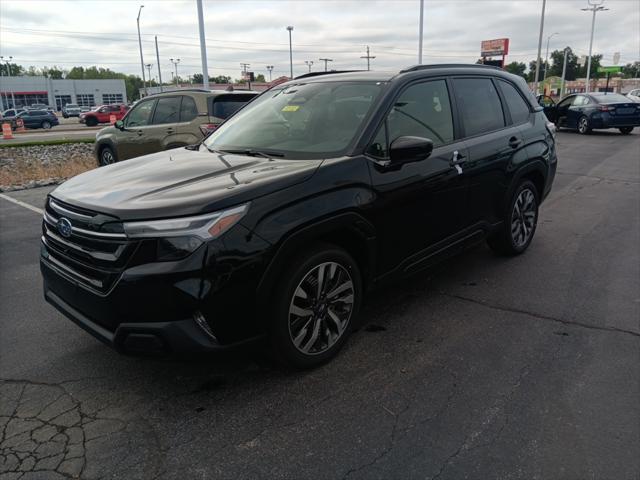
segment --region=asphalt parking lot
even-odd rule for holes
[[[583,136],[565,131],[558,134],[560,165],[552,193],[542,207],[536,239],[526,254],[510,259],[496,257],[484,245],[374,296],[363,311],[363,325],[333,362],[312,372],[285,372],[254,352],[199,359],[157,359],[125,357],[113,352],[60,315],[43,301],[38,266],[40,214],[0,197],[0,479],[53,479],[78,476],[89,479],[460,479],[625,480],[640,477],[640,133],[624,136],[612,131]],[[11,193],[11,197],[40,208],[49,188]]]

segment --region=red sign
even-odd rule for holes
[[[481,42],[481,56],[484,57],[499,56],[503,56],[508,54],[509,46],[509,38],[503,38],[501,39],[486,40]]]

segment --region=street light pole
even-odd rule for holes
[[[562,98],[564,94],[565,85],[566,71],[568,57],[569,47],[564,48],[564,57],[562,73],[561,84],[560,94],[560,98]]]
[[[544,88],[544,84],[546,80],[547,75],[547,71],[549,67],[548,64],[549,47],[550,39],[554,36],[558,34],[558,32],[553,33],[547,37],[547,41],[545,59],[544,69],[543,78],[543,90]]]
[[[158,70],[158,74],[160,90],[161,94],[163,91],[162,80],[161,71],[160,60],[158,47],[158,43],[157,36],[155,36],[155,43],[157,62]]]
[[[542,7],[540,26],[538,46],[537,52],[536,67],[535,72],[534,87],[534,91],[536,95],[538,94],[539,78],[540,62],[542,42],[543,37],[544,23],[545,12],[546,4],[546,0],[543,0]]]
[[[419,27],[419,41],[418,60],[418,64],[422,64],[423,56],[423,29],[424,7],[424,0],[420,0],[420,4]]]
[[[206,48],[206,44],[204,26],[203,9],[202,4],[202,0],[197,0],[197,5],[199,25],[199,35],[200,39],[201,59],[202,68],[203,84],[203,88],[208,89],[209,87],[209,81],[207,61]]]
[[[149,87],[151,87],[152,76],[151,75],[151,69],[153,65],[154,64],[148,63],[150,64],[145,64],[146,69],[147,67],[149,83]]]
[[[175,69],[175,80],[176,88],[178,88],[178,64],[180,61],[180,59],[178,58],[174,60],[173,58],[170,58],[171,63],[174,65]]]
[[[140,5],[138,14],[137,19],[137,26],[139,45],[139,49],[141,66],[143,83],[145,94],[146,97],[148,94],[146,83],[145,73],[144,68],[144,64],[142,48],[141,40],[140,27],[140,17],[142,8],[144,8],[144,5]]]
[[[269,73],[269,82],[273,81],[272,80],[272,71],[274,67],[273,65],[267,65],[266,67]]]
[[[293,79],[293,73],[292,52],[292,32],[294,28],[293,26],[287,26],[286,29],[288,30],[289,34],[289,39],[290,67],[290,78]]]
[[[592,50],[594,34],[596,14],[597,11],[604,11],[609,9],[602,6],[604,0],[588,0],[589,8],[584,8],[580,10],[585,11],[592,11],[592,19],[590,39],[588,59],[587,66],[586,81],[585,90],[588,93],[590,90],[590,75],[592,55]]]
[[[325,67],[324,71],[327,72],[328,70],[328,62],[332,62],[333,60],[334,59],[326,58],[320,58],[319,61],[324,61]]]

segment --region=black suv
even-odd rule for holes
[[[47,199],[42,238],[41,263],[46,299],[71,319],[104,342],[124,352],[216,351],[266,336],[275,353],[294,367],[312,367],[336,355],[355,323],[364,293],[393,279],[427,267],[482,240],[501,253],[513,255],[525,252],[535,233],[539,205],[550,191],[556,168],[555,132],[522,78],[485,66],[442,65],[413,67],[397,73],[354,72],[306,75],[268,90],[238,111],[199,145],[153,154],[79,175],[57,188]]]

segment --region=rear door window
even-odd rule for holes
[[[187,96],[183,96],[182,101],[180,113],[180,122],[190,122],[198,116],[198,112],[197,107],[195,101],[191,97]]]
[[[209,115],[220,119],[224,120],[230,116],[242,107],[246,103],[250,100],[255,97],[255,95],[249,94],[234,94],[232,95],[221,95],[210,98],[208,103],[209,107]]]
[[[503,128],[505,125],[505,120],[500,99],[497,91],[491,79],[485,78],[455,78],[454,81],[456,100],[465,131],[467,137],[473,136]]]
[[[153,115],[153,119],[152,124],[156,125],[160,124],[177,123],[179,118],[181,99],[180,95],[175,97],[165,97],[157,99],[157,105]]]
[[[526,122],[529,118],[530,113],[529,106],[513,85],[503,80],[499,80],[498,83],[510,113],[513,124],[520,124]]]

